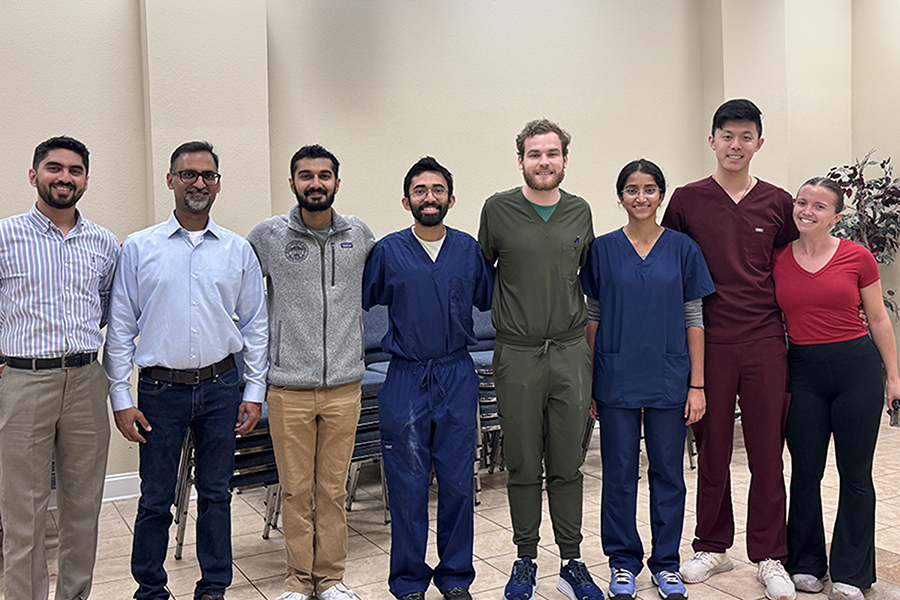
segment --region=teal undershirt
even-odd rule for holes
[[[541,218],[547,223],[549,219],[555,211],[559,203],[559,202],[549,206],[539,205],[529,201],[529,203],[536,211]]]

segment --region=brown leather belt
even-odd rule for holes
[[[26,369],[35,371],[40,370],[63,368],[74,368],[88,365],[97,359],[98,352],[93,352],[89,353],[82,353],[52,358],[30,358],[6,357],[6,363],[9,367],[17,369]]]
[[[230,369],[235,365],[234,355],[230,355],[221,361],[212,365],[200,369],[184,370],[169,369],[162,367],[146,367],[141,369],[141,375],[160,381],[164,381],[187,385],[196,385],[205,380],[209,379]]]

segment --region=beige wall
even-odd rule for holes
[[[574,135],[565,187],[590,200],[598,234],[625,222],[612,191],[616,173],[627,162],[642,155],[662,165],[672,187],[711,173],[715,162],[706,142],[712,112],[725,98],[753,97],[765,112],[765,146],[754,162],[754,173],[793,191],[802,180],[877,147],[881,155],[899,154],[900,43],[894,34],[900,21],[898,0],[568,0],[550,5],[532,0],[201,0],[188,4],[174,0],[45,0],[1,0],[0,7],[0,180],[6,184],[0,218],[27,210],[35,198],[26,176],[34,146],[45,137],[66,133],[84,140],[92,150],[91,182],[81,206],[88,217],[110,228],[119,238],[166,217],[173,200],[163,181],[169,154],[181,142],[198,137],[215,143],[222,159],[223,188],[212,215],[218,222],[244,235],[262,218],[287,211],[295,201],[286,183],[289,158],[301,144],[322,143],[342,161],[337,210],[362,216],[379,236],[412,222],[399,203],[403,174],[420,155],[433,154],[455,173],[457,202],[447,223],[475,234],[482,200],[494,191],[520,185],[513,137],[528,119],[544,116],[557,120]],[[136,450],[114,434],[110,473],[135,471]]]

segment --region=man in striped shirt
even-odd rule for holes
[[[6,598],[45,600],[48,596],[49,580],[44,546],[46,513],[50,491],[51,460],[55,451],[59,536],[57,599],[88,598],[97,546],[97,528],[105,474],[110,431],[106,401],[109,383],[97,359],[118,250],[117,238],[109,231],[84,219],[75,206],[88,186],[88,150],[79,140],[56,136],[36,146],[29,180],[39,196],[29,212],[0,221],[0,352],[7,364],[0,380],[0,509],[3,519],[3,561]]]

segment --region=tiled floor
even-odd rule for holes
[[[255,489],[235,496],[233,506],[234,582],[227,595],[228,600],[274,599],[283,591],[283,535],[275,530],[268,541],[261,538],[264,492]],[[391,599],[386,583],[391,542],[389,526],[384,524],[377,467],[364,467],[357,498],[349,515],[349,554],[345,579],[363,600]],[[876,534],[878,581],[866,595],[867,600],[900,598],[900,429],[890,429],[884,422],[875,459],[875,480],[878,497]],[[482,474],[483,490],[475,519],[475,562],[477,577],[471,589],[476,600],[500,600],[509,569],[515,557],[505,490],[506,473]],[[105,503],[101,516],[99,553],[92,599],[129,598],[135,587],[129,573],[129,556],[136,499]],[[687,588],[693,600],[742,598],[756,600],[765,597],[755,578],[756,568],[746,558],[745,544],[746,499],[749,475],[739,429],[736,435],[733,481],[738,534],[731,555],[736,561],[736,569]],[[602,479],[596,435],[583,470],[585,475],[583,558],[605,591],[609,575],[599,539],[599,502]],[[171,555],[167,561],[171,591],[176,599],[191,598],[193,585],[199,576],[192,523],[188,530],[183,560],[177,561]],[[564,598],[555,588],[558,561],[545,501],[539,558],[539,596],[555,600]],[[692,556],[689,543],[694,523],[696,472],[687,470],[688,493],[682,559]],[[826,520],[833,520],[836,508],[838,479],[832,458],[822,489]],[[638,519],[645,546],[649,547],[648,491],[645,477],[641,480]],[[645,569],[638,577],[639,598],[647,600],[658,597]],[[56,570],[55,514],[48,538],[51,574]],[[432,565],[437,561],[433,534],[427,557]],[[440,600],[440,594],[433,586],[427,593],[427,600]],[[800,600],[824,599],[826,595],[798,594]],[[431,517],[435,517],[436,501],[432,492]],[[790,473],[788,453],[786,475]]]

